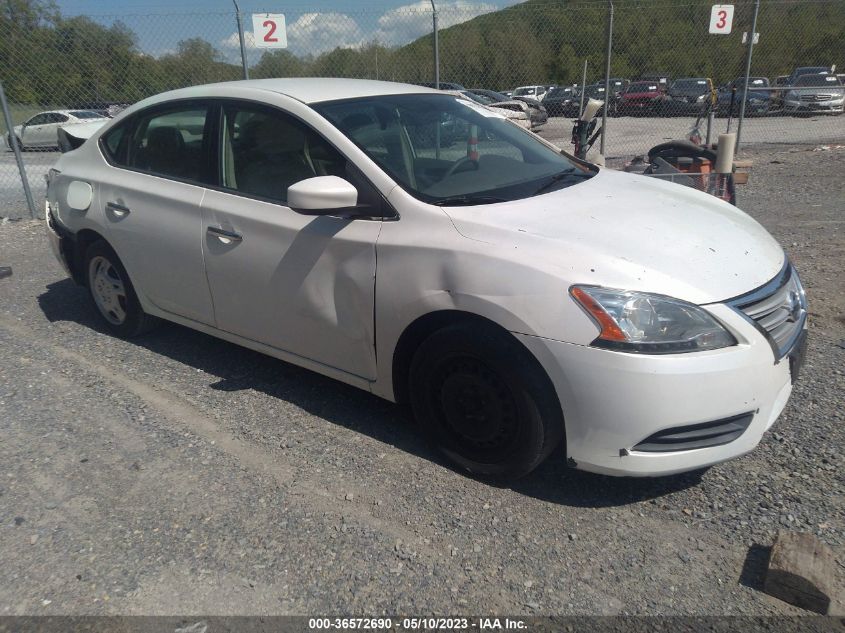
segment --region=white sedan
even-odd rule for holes
[[[751,451],[783,410],[796,378],[806,340],[806,301],[798,276],[779,245],[759,224],[733,206],[693,189],[597,167],[576,159],[486,108],[435,90],[387,82],[335,79],[269,79],[192,87],[152,97],[123,112],[78,149],[62,155],[48,176],[47,220],[53,249],[74,280],[86,289],[105,326],[117,336],[136,336],[164,319],[243,345],[410,406],[425,435],[459,468],[479,476],[508,479],[528,473],[555,450],[573,467],[616,475],[660,475],[701,468]]]
[[[33,116],[24,123],[13,128],[14,133],[20,148],[56,148],[59,144],[57,132],[60,128],[81,123],[90,123],[96,121],[103,122],[107,121],[108,117],[97,112],[89,110],[55,110],[42,112]],[[11,135],[7,133],[6,138],[7,147],[12,148]]]

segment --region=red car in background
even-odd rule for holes
[[[660,83],[649,81],[638,81],[630,84],[622,94],[618,104],[617,112],[619,116],[644,114],[655,115],[660,114],[667,99],[664,88]]]

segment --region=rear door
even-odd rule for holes
[[[213,106],[207,101],[181,101],[146,110],[104,136],[101,146],[110,164],[99,179],[99,200],[104,209],[109,238],[137,289],[161,310],[203,323],[213,324],[213,310],[203,263],[202,221],[200,205],[207,185],[213,178],[212,147],[216,125]]]
[[[330,143],[308,126],[282,110],[242,101],[227,101],[220,127],[220,189],[208,191],[203,201],[203,244],[208,282],[212,292],[217,328],[370,380],[375,379],[374,304],[377,240],[381,219],[345,219],[341,217],[301,215],[286,205],[287,187],[308,177],[332,175],[348,179],[359,189],[359,203],[373,195],[373,206],[377,208],[379,195]]]

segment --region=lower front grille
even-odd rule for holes
[[[747,413],[716,421],[676,427],[662,430],[650,436],[630,449],[641,452],[666,452],[690,450],[722,445],[732,442],[741,436],[749,426],[754,416],[753,412]]]

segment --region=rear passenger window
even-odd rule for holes
[[[184,180],[206,183],[210,181],[207,166],[208,162],[206,156],[208,107],[194,107],[151,114],[138,119],[128,145],[125,166],[158,175]],[[110,134],[106,139],[106,146],[110,148],[113,141],[116,152],[121,139],[112,139]]]

